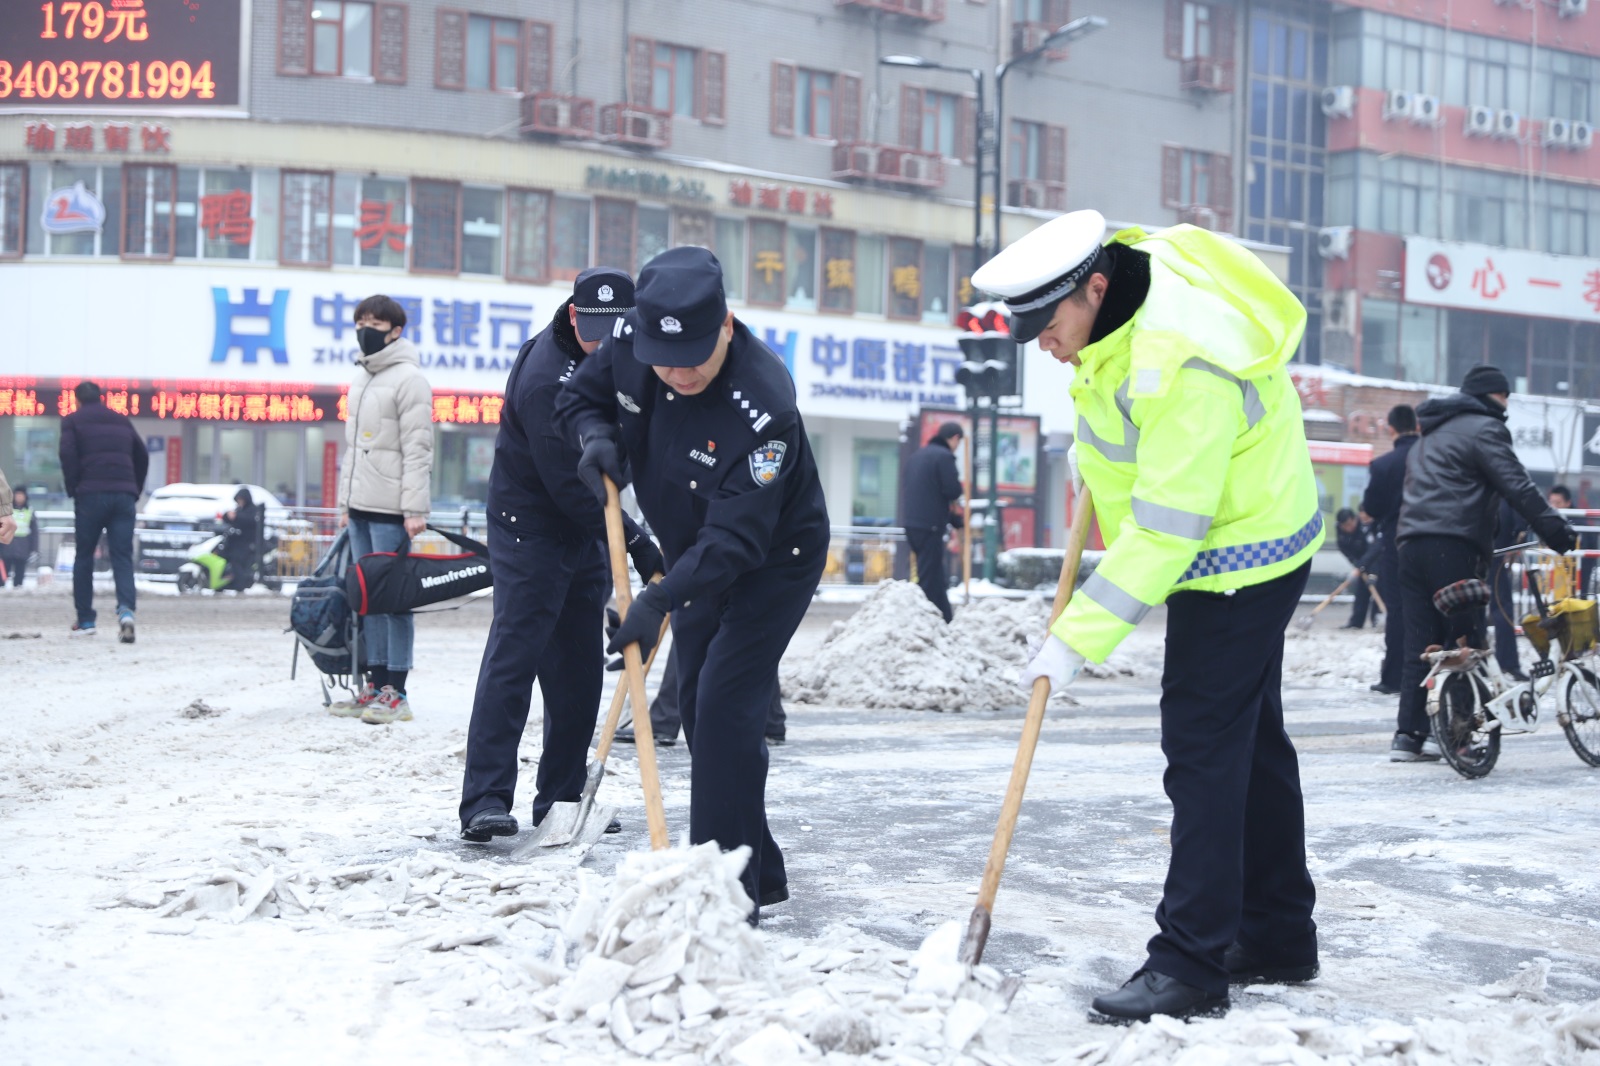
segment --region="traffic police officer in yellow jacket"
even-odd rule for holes
[[[1146,962],[1122,988],[1094,999],[1094,1009],[1110,1021],[1216,1013],[1227,1009],[1229,983],[1305,981],[1318,973],[1313,887],[1305,860],[1303,804],[1296,755],[1284,728],[1280,687],[1284,637],[1324,531],[1298,397],[1285,366],[1299,345],[1306,319],[1302,306],[1253,254],[1229,240],[1186,225],[1152,234],[1126,229],[1104,245],[1105,221],[1097,211],[1078,211],[1055,219],[1008,248],[973,276],[975,287],[1006,299],[1018,341],[1035,340],[1058,361],[1078,367],[1070,388],[1077,414],[1076,467],[1092,494],[1107,551],[1024,672],[1025,683],[1046,675],[1057,690],[1071,681],[1086,660],[1101,662],[1155,605],[1168,605],[1161,717],[1165,789],[1173,804],[1170,866]]]
[[[819,476],[797,406],[794,383],[783,362],[727,310],[720,263],[705,249],[684,247],[665,251],[645,265],[638,276],[634,306],[596,353],[578,366],[557,404],[557,415],[569,436],[584,443],[578,471],[603,498],[602,472],[622,486],[625,457],[633,473],[636,497],[667,558],[667,576],[638,595],[611,639],[610,652],[638,641],[643,656],[653,647],[663,616],[670,612],[678,669],[678,704],[691,757],[690,841],[752,849],[742,880],[754,905],[764,908],[789,898],[783,856],[767,825],[763,798],[769,757],[764,735],[769,707],[777,691],[779,661],[809,607],[826,562],[829,527]]]

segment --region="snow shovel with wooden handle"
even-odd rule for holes
[[[1297,627],[1302,630],[1309,630],[1314,622],[1315,616],[1328,606],[1348,587],[1352,579],[1348,577],[1342,582],[1307,615],[1296,622]]]
[[[594,843],[616,815],[616,807],[609,806],[595,807],[595,799],[620,718],[620,712],[628,691],[625,679],[619,677],[609,709],[604,719],[595,757],[588,765],[584,787],[578,801],[553,803],[529,840],[512,852],[512,859],[524,859],[541,848],[553,848]],[[657,643],[642,668],[647,678],[670,626],[670,615],[663,621]],[[659,581],[663,575],[657,574],[651,578],[652,583]]]
[[[660,786],[653,732],[649,718],[640,650],[636,642],[623,647],[624,672],[633,719],[636,746],[652,850],[665,850],[670,844]],[[610,562],[619,617],[625,619],[633,601],[629,578],[619,493],[616,484],[605,476],[606,495],[605,520]]]
[[[991,926],[993,907],[1019,813],[1051,690],[1049,679],[1042,677],[1034,681],[1029,704],[1010,779],[979,892],[960,953],[960,961],[970,966],[980,964]],[[1052,626],[1069,604],[1075,586],[1082,555],[1092,525],[1093,507],[1091,493],[1085,487],[1077,496],[1077,507],[1050,616]]]

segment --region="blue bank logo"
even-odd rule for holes
[[[226,287],[212,287],[215,307],[215,332],[211,363],[226,363],[231,350],[239,349],[244,364],[257,364],[262,351],[269,353],[273,363],[287,364],[286,323],[290,290],[275,289],[270,303],[263,303],[256,288],[243,288],[241,301],[233,302]],[[253,327],[247,331],[239,329],[240,320]],[[266,327],[264,333],[260,328],[261,323]]]
[[[798,337],[797,331],[789,330],[780,342],[777,330],[767,326],[765,330],[765,342],[768,347],[782,358],[790,374],[794,376],[795,354]]]

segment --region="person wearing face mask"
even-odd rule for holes
[[[518,748],[527,722],[533,685],[537,679],[543,702],[542,741],[531,820],[537,827],[553,803],[578,801],[585,785],[588,745],[593,737],[604,680],[602,638],[603,610],[611,590],[602,508],[578,474],[579,448],[558,430],[553,406],[569,378],[633,304],[633,280],[625,271],[597,266],[578,274],[571,297],[557,309],[548,327],[524,344],[507,378],[503,411],[489,480],[487,529],[494,589],[493,619],[482,659],[469,728],[459,815],[463,839],[476,843],[519,832],[513,810],[518,771]],[[626,514],[625,534],[635,570],[644,582],[665,569],[658,549]]]
[[[830,531],[819,475],[796,403],[795,386],[783,362],[727,310],[719,260],[704,248],[678,247],[659,254],[639,274],[633,308],[594,354],[580,364],[557,403],[557,415],[569,439],[583,443],[578,471],[603,500],[603,474],[620,486],[627,482],[626,455],[639,505],[662,545],[667,565],[665,579],[640,593],[606,649],[614,654],[634,642],[646,658],[669,611],[677,660],[678,704],[691,760],[690,841],[716,841],[725,851],[748,845],[751,854],[741,880],[756,909],[789,899],[783,856],[767,826],[764,797],[769,752],[763,735],[778,680],[778,663],[812,601],[825,564]]]
[[[1107,550],[1023,673],[1026,685],[1047,676],[1056,690],[1072,681],[1086,660],[1101,662],[1152,608],[1166,603],[1167,624],[1160,710],[1165,789],[1173,804],[1169,871],[1146,961],[1126,984],[1092,1002],[1102,1021],[1212,1014],[1227,1009],[1229,983],[1304,982],[1318,973],[1313,885],[1306,865],[1303,804],[1295,751],[1284,729],[1281,688],[1284,636],[1325,533],[1297,394],[1286,368],[1301,341],[1307,314],[1289,290],[1250,252],[1226,238],[1184,224],[1152,235],[1130,228],[1104,244],[1105,219],[1096,211],[1077,211],[1051,221],[1006,249],[972,276],[974,287],[1003,297],[1012,314],[1012,334],[1074,367],[1070,389],[1077,416],[1077,470],[1091,494]]]
[[[399,303],[384,294],[361,300],[354,313],[357,341],[362,353],[347,400],[346,444],[338,486],[338,503],[342,523],[347,522],[354,556],[394,551],[425,529],[430,508],[430,484],[433,444],[431,387],[420,368],[416,347],[403,336],[408,317]],[[412,720],[406,686],[413,656],[414,624],[411,614],[369,615],[362,619],[362,647],[369,674],[357,698],[332,704],[331,713],[378,724]]]

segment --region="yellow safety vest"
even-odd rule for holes
[[[1101,662],[1151,609],[1177,590],[1226,591],[1270,581],[1303,565],[1322,543],[1324,532],[1299,399],[1285,367],[1297,348],[1305,326],[1305,309],[1256,256],[1233,241],[1184,224],[1152,235],[1130,228],[1113,239],[1150,254],[1151,284],[1147,298],[1128,324],[1084,350],[1071,390],[1077,413],[1077,459],[1082,478],[1090,488],[1107,552],[1051,631],[1087,659]]]

